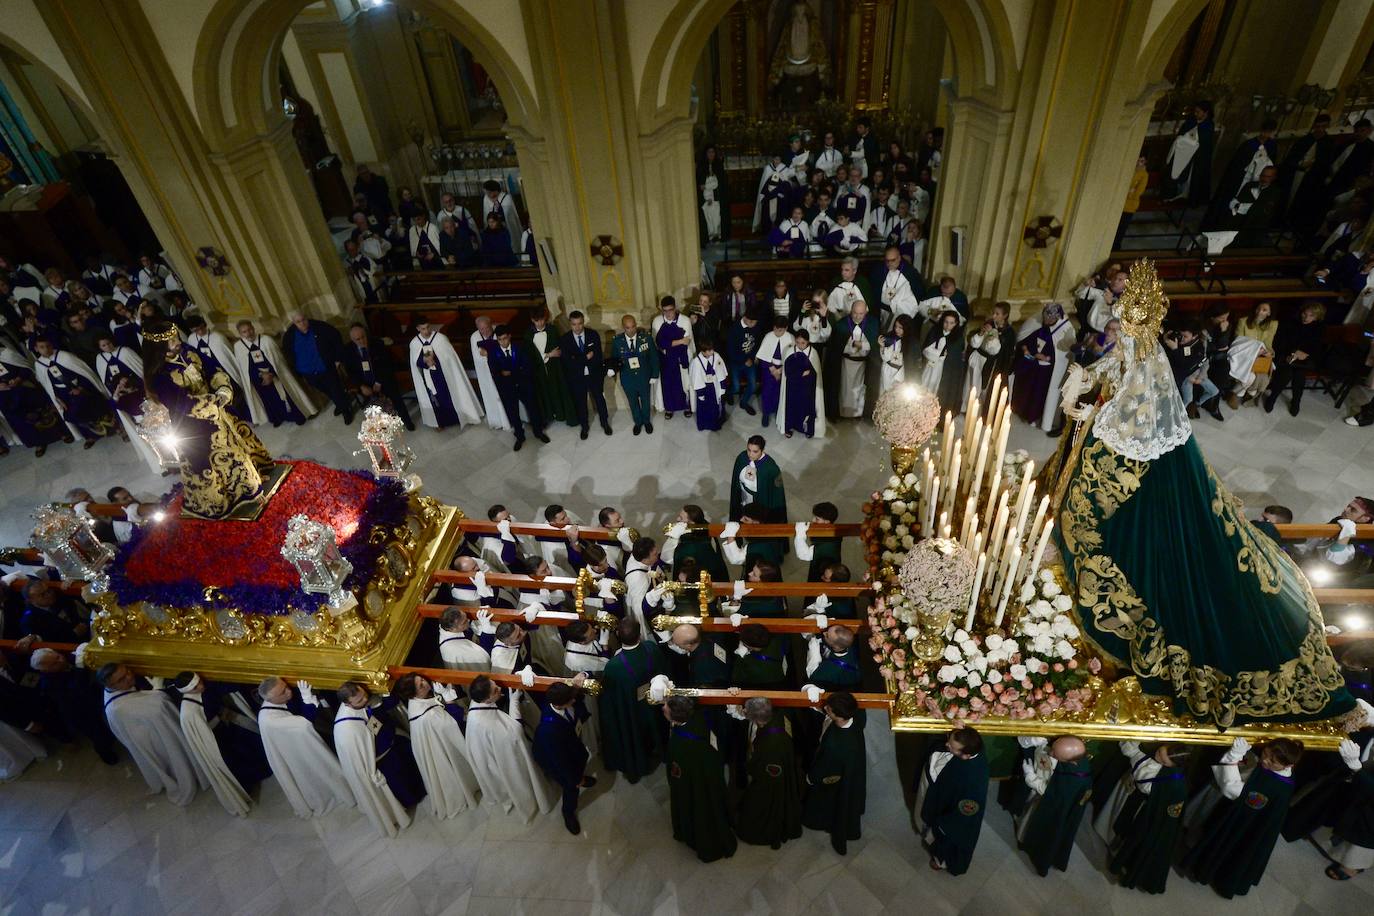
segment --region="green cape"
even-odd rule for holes
[[[748,506],[749,514],[764,523],[787,523],[787,515],[784,485],[780,469],[774,459],[765,453],[756,464],[757,480],[757,492],[754,502]],[[738,521],[745,510],[738,481],[740,473],[750,461],[746,450],[737,456],[728,483],[730,495],[730,520]]]
[[[819,581],[826,567],[830,564],[841,560],[842,538],[817,538],[811,541],[813,552],[808,568],[808,581]]]
[[[723,759],[719,751],[711,745],[709,732],[701,715],[697,713],[684,725],[676,725],[670,729],[667,763],[673,837],[693,848],[702,862],[709,862],[734,855],[737,843],[728,821]]]
[[[1091,797],[1091,767],[1089,759],[1084,758],[1076,761],[1056,764],[1045,793],[1030,815],[1031,819],[1019,846],[1028,853],[1036,870],[1042,877],[1047,875],[1051,866],[1065,872],[1073,849],[1075,837]]]
[[[663,752],[664,721],[659,709],[636,697],[637,691],[656,674],[665,674],[669,670],[659,648],[645,640],[636,647],[619,653],[609,661],[602,675],[602,690],[598,698],[603,762],[606,769],[623,773],[632,784],[654,770]]]
[[[746,766],[748,784],[740,805],[737,832],[739,839],[752,845],[768,845],[777,850],[785,841],[802,836],[799,775],[794,747],[784,716],[776,712],[772,721],[755,735]]]
[[[1261,880],[1277,840],[1294,791],[1293,780],[1257,766],[1245,782],[1239,797],[1219,804],[1208,820],[1201,838],[1184,860],[1183,870],[1200,883],[1209,883],[1219,895],[1228,899],[1246,893]]]
[[[786,637],[774,634],[764,650],[750,650],[749,654],[735,657],[731,680],[732,685],[744,688],[769,689],[784,689],[787,679],[783,664],[788,652],[788,643]]]
[[[826,728],[807,776],[809,784],[803,808],[802,823],[808,828],[829,833],[832,846],[839,855],[847,854],[847,842],[861,838],[861,821],[866,802],[866,761],[864,737],[865,713],[861,709],[848,729],[832,725]]]
[[[944,863],[950,875],[960,875],[967,871],[979,838],[986,802],[989,779],[988,755],[981,753],[968,760],[955,756],[946,764],[935,781],[927,787],[919,819],[933,830],[932,854]]]
[[[707,571],[713,581],[726,582],[733,580],[712,536],[704,533],[690,532],[680,539],[673,556],[673,575],[677,576],[684,560],[691,558],[695,559],[699,569]]]
[[[1148,796],[1137,790],[1128,798],[1112,828],[1116,838],[1108,864],[1109,870],[1117,875],[1121,886],[1156,894],[1164,892],[1175,851],[1182,833],[1182,815],[1188,796],[1187,783],[1181,767],[1165,767],[1152,779]]]

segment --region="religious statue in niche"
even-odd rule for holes
[[[831,68],[828,48],[816,10],[805,0],[791,0],[790,4],[778,4],[786,10],[778,32],[769,72],[769,86],[779,106],[785,110],[803,110],[812,107],[819,97],[822,89],[831,86]]]

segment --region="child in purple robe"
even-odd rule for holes
[[[760,397],[760,409],[763,427],[769,426],[778,413],[780,404],[784,360],[791,352],[794,345],[793,335],[788,332],[789,315],[774,315],[772,332],[764,337],[756,354],[756,362],[759,369]]]
[[[698,354],[692,360],[691,379],[698,431],[718,431],[725,420],[723,398],[728,371],[724,360],[715,353],[713,341],[702,340]]]
[[[1053,390],[1053,378],[1057,356],[1054,329],[1063,318],[1063,308],[1054,302],[1043,308],[1040,326],[1017,342],[1017,356],[1013,370],[1015,378],[1011,398],[1012,410],[1022,419],[1033,424],[1040,424],[1048,396],[1058,396]]]
[[[810,348],[810,335],[804,328],[794,331],[794,350],[783,362],[783,374],[786,380],[785,400],[781,406],[783,413],[783,433],[790,439],[798,430],[808,438],[813,437],[815,430],[818,375],[817,367]]]
[[[688,416],[692,416],[692,401],[685,383],[691,359],[692,336],[690,323],[678,315],[675,300],[670,296],[664,298],[661,305],[662,315],[658,320],[654,335],[660,358],[660,396],[665,417],[671,418],[674,412],[681,410]]]
[[[61,441],[72,443],[74,439],[52,403],[48,398],[22,354],[0,343],[0,415],[18,439],[18,443],[35,450],[35,457],[43,457],[49,444]]]

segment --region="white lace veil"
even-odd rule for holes
[[[1100,408],[1093,422],[1093,433],[1116,453],[1135,460],[1152,461],[1186,442],[1192,434],[1185,407],[1163,347],[1155,346],[1143,359],[1136,356],[1136,338],[1123,332],[1118,341],[1124,370],[1115,394]]]

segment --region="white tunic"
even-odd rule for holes
[[[417,336],[410,341],[409,356],[412,378],[423,423],[428,426],[438,428],[432,392],[429,387],[429,373],[420,369],[417,364],[423,348],[432,350],[445,382],[461,427],[483,421],[483,411],[462,364],[446,335],[441,332],[432,332],[428,338]],[[498,399],[493,408],[505,416]]]
[[[880,349],[881,367],[881,378],[880,393],[884,393],[902,383],[905,377],[904,360],[902,350],[902,338],[894,338],[883,341]]]
[[[198,695],[187,695],[182,697],[179,710],[181,729],[198,770],[205,777],[224,809],[233,816],[242,817],[247,815],[251,807],[251,799],[224,761],[214,734],[212,725],[207,721],[203,701]]]
[[[184,806],[190,803],[205,780],[195,767],[181,727],[177,710],[171,699],[161,691],[135,689],[116,692],[107,689],[104,693],[105,714],[112,732],[129,751],[153,794],[164,791],[173,803]]]
[[[116,347],[114,354],[99,353],[96,358],[96,374],[105,393],[113,400],[118,379],[114,379],[116,385],[112,385],[107,382],[107,374],[110,366],[116,359],[134,375],[130,382],[139,391],[143,391],[143,366],[141,358],[128,347]],[[156,452],[138,433],[138,428],[133,415],[122,409],[116,408],[115,412],[134,450],[156,474],[161,474],[162,466]]]
[[[481,789],[484,804],[499,808],[506,813],[516,812],[527,821],[539,813],[546,813],[554,809],[555,796],[542,772],[533,761],[524,731],[519,722],[492,704],[475,702],[470,705],[466,738],[471,765]]]
[[[270,364],[275,378],[274,387],[279,397],[285,399],[289,398],[306,418],[312,417],[318,410],[311,396],[291,370],[275,340],[265,335],[258,335],[254,341]],[[246,383],[242,385],[252,423],[259,424],[270,421],[267,412],[254,384],[260,372],[253,362],[248,344],[241,339],[234,344],[235,361],[240,378]]]
[[[446,710],[443,701],[436,697],[422,699],[417,697],[408,701],[407,709],[413,753],[426,788],[430,809],[436,817],[446,819],[478,805],[480,787],[468,759],[466,740],[458,723]]]
[[[921,377],[921,385],[928,391],[934,393],[938,391],[943,369],[943,365],[947,354],[949,334],[943,334],[923,349],[922,353],[924,360]]]
[[[385,836],[394,837],[411,822],[409,814],[393,794],[384,777],[377,769],[374,734],[368,724],[367,710],[356,709],[345,704],[340,706],[335,716],[334,741],[341,770],[360,808],[378,830]]]
[[[265,753],[273,773],[297,816],[304,818],[320,816],[339,806],[354,807],[355,800],[338,761],[307,718],[292,713],[286,706],[265,702],[259,711],[258,720]]]
[[[863,416],[866,397],[866,381],[867,359],[871,351],[871,344],[863,332],[862,327],[856,325],[851,335],[843,343],[841,375],[841,387],[839,393],[839,415],[843,417],[855,418]]]
[[[491,662],[488,652],[473,638],[465,634],[452,633],[441,628],[439,632],[439,642],[438,646],[444,666],[451,669],[490,672]]]
[[[8,782],[20,776],[28,766],[38,759],[46,759],[47,753],[43,743],[25,731],[14,727],[4,722],[0,722],[0,782]]]
[[[491,371],[489,356],[483,355],[486,351],[479,348],[479,343],[485,340],[495,340],[495,336],[484,338],[480,331],[474,331],[470,336],[470,348],[488,425],[493,430],[507,430],[511,428]]]

